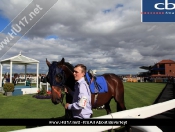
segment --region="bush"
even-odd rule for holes
[[[44,87],[40,90],[42,91],[38,90],[38,93],[32,96],[33,97],[39,99],[50,99],[51,97],[51,91],[46,91],[46,89]]]
[[[13,92],[14,90],[14,84],[12,83],[5,83],[3,86],[4,91],[7,92]]]

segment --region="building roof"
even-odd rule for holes
[[[1,64],[9,64],[11,62],[14,64],[29,64],[36,63],[34,64],[39,63],[39,61],[25,56],[20,53],[19,54],[10,58],[6,59],[0,61]]]
[[[149,69],[153,67],[154,66],[143,66],[139,67],[139,68],[147,70],[151,70]]]
[[[163,64],[161,63],[166,64],[175,64],[175,61],[171,60],[163,60],[159,62],[157,63],[159,64]]]

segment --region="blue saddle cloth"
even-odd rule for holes
[[[91,93],[103,93],[108,92],[108,89],[106,81],[104,77],[102,76],[96,76],[96,80],[93,80],[92,84],[91,81],[90,77],[88,73],[86,73],[86,78],[88,82]]]

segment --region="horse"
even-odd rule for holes
[[[63,96],[64,88],[67,88],[69,93],[70,90],[74,91],[74,86],[75,82],[74,75],[73,76],[74,69],[73,65],[68,62],[65,62],[65,59],[63,58],[58,62],[54,62],[50,63],[46,58],[46,63],[49,68],[49,70],[46,78],[47,78],[48,83],[50,83],[51,87],[51,97],[52,103],[57,104],[58,104],[63,101]],[[96,94],[91,93],[91,98],[92,108],[97,108],[101,106],[105,105],[105,109],[108,115],[109,114],[111,113],[110,102],[112,98],[114,98],[116,103],[117,103],[117,112],[119,111],[126,110],[125,104],[124,101],[124,86],[122,81],[120,77],[119,78],[116,74],[110,73],[106,73],[102,75],[100,75],[104,77],[107,83],[108,91],[109,92],[103,93],[98,93],[98,95]],[[72,103],[72,96],[68,94],[66,92],[66,103]]]

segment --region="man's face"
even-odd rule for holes
[[[76,81],[80,80],[83,76],[84,78],[85,73],[83,71],[82,73],[82,68],[80,67],[75,67],[74,70],[74,77]]]

